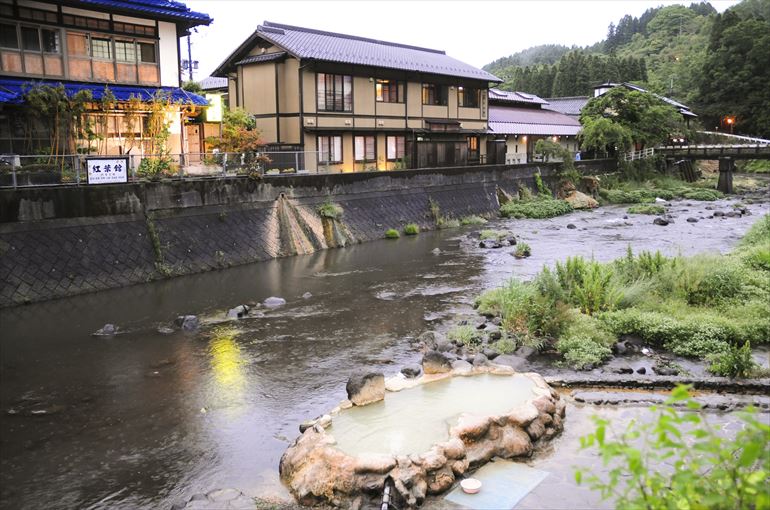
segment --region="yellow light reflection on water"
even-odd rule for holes
[[[230,327],[221,327],[214,330],[212,336],[209,348],[211,359],[212,370],[216,381],[223,390],[228,393],[239,392],[243,390],[245,382],[245,377],[243,369],[243,358],[239,347],[235,340],[236,336],[240,333],[237,329]]]

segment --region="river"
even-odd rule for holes
[[[448,320],[469,313],[473,296],[513,275],[528,279],[544,265],[577,253],[606,261],[623,255],[630,244],[634,250],[661,250],[668,254],[728,251],[759,216],[768,211],[767,204],[750,204],[752,216],[685,222],[685,217],[712,215],[707,205],[727,212],[731,200],[711,204],[674,202],[675,223],[666,227],[652,226],[652,216],[623,217],[625,208],[609,207],[548,220],[498,220],[483,228],[509,228],[532,247],[533,257],[519,261],[511,256],[512,248],[481,250],[467,235],[478,227],[422,233],[415,237],[381,241],[54,301],[0,310],[0,505],[4,508],[163,508],[217,488],[234,487],[250,496],[286,500],[290,496],[278,480],[277,465],[282,452],[298,434],[298,423],[326,412],[345,397],[345,384],[351,371],[363,366],[390,374],[421,359],[414,339],[426,330],[445,328]],[[214,338],[210,333],[230,307],[271,297],[285,297],[287,306],[264,312],[262,317],[226,322],[239,330],[234,338]],[[205,325],[196,333],[159,333],[158,326],[168,325],[180,314],[198,314]],[[117,324],[122,332],[112,338],[91,335],[107,322]]]

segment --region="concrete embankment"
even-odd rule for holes
[[[416,222],[423,230],[436,229],[436,215],[458,219],[468,215],[490,215],[498,212],[497,188],[513,194],[521,186],[534,187],[534,175],[539,172],[546,182],[554,183],[557,164],[507,166],[499,165],[376,173],[283,176],[256,181],[243,177],[85,187],[49,187],[0,190],[0,306],[8,306],[140,283],[159,278],[195,273],[383,238],[385,230]],[[613,161],[582,161],[579,168],[586,173],[603,173],[615,170]],[[328,201],[341,205],[344,214],[338,219],[322,218],[317,211],[318,206]]]

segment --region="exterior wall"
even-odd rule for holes
[[[158,23],[159,45],[158,52],[160,59],[160,85],[165,86],[176,87],[180,86],[179,79],[179,65],[178,44],[179,38],[177,32],[176,25],[172,23],[160,21]]]

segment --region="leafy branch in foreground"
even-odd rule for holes
[[[739,413],[743,428],[732,438],[728,438],[701,414],[697,412],[702,407],[691,397],[688,386],[678,386],[663,406],[651,408],[656,417],[648,423],[631,422],[622,434],[613,434],[608,420],[595,417],[596,431],[580,439],[582,448],[598,448],[604,465],[611,468],[607,476],[588,473],[582,469],[576,470],[575,477],[578,484],[587,483],[591,489],[600,491],[603,499],[612,499],[617,508],[657,510],[670,509],[770,509],[770,455],[767,448],[770,443],[770,425],[752,409]]]

